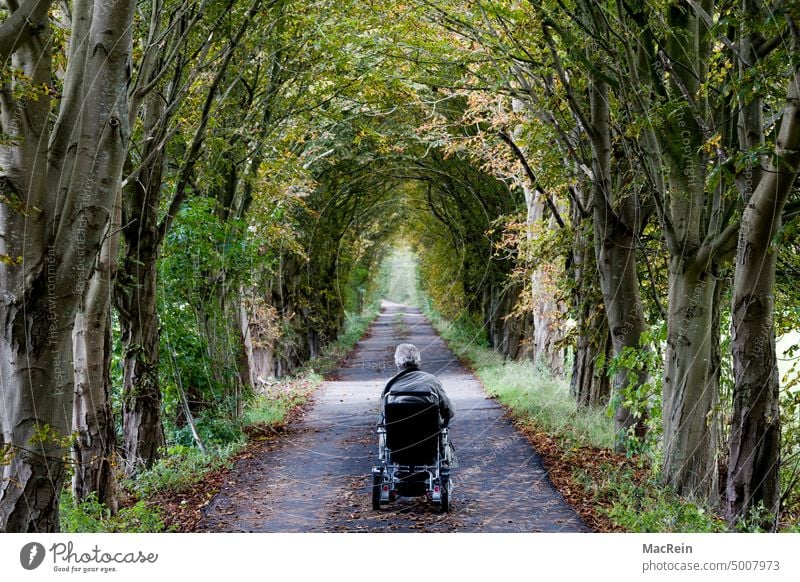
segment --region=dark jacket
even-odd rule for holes
[[[433,375],[420,370],[415,366],[410,366],[405,368],[388,381],[382,393],[382,403],[385,403],[385,397],[391,392],[418,393],[422,396],[433,393],[437,399],[442,426],[446,427],[454,415],[454,411],[451,401],[447,396],[440,381]]]

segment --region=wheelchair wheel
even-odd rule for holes
[[[442,482],[441,496],[441,500],[439,510],[440,513],[445,513],[449,512],[450,508],[450,484],[449,479],[443,479]]]
[[[373,510],[379,510],[381,501],[381,491],[382,479],[381,475],[373,474],[372,489],[372,506]]]

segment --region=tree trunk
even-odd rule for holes
[[[70,397],[73,389],[69,362],[61,359],[71,351],[71,322],[59,315],[65,302],[48,303],[45,278],[41,277],[39,285],[32,286],[23,310],[21,304],[17,310],[5,310],[6,331],[12,334],[12,342],[5,342],[1,349],[3,372],[2,385],[0,389],[4,410],[3,419],[2,452],[7,456],[0,485],[0,532],[58,532],[58,505],[64,474],[64,439],[69,432],[68,410],[72,405]],[[20,326],[33,332],[26,336]],[[34,292],[41,300],[34,299]]]
[[[209,361],[216,363],[212,370],[213,379],[220,385],[227,386],[234,407],[229,412],[238,419],[243,409],[243,396],[253,386],[245,334],[248,324],[247,318],[242,306],[242,302],[238,294],[231,299],[229,287],[225,284],[218,284],[206,294],[209,305],[202,305],[197,308],[197,316],[200,328],[206,337]],[[222,277],[213,277],[216,281]]]
[[[497,315],[499,318],[498,324],[501,334],[500,343],[497,350],[508,359],[517,359],[522,345],[524,325],[524,317],[514,312],[521,290],[518,284],[509,284],[509,286],[502,292]]]
[[[244,290],[240,289],[235,302],[236,329],[238,333],[238,340],[237,366],[239,377],[239,389],[235,395],[235,402],[236,408],[235,412],[236,418],[240,418],[244,410],[244,399],[247,392],[252,393],[255,386],[255,380],[253,372],[253,349],[249,321],[244,299]]]
[[[72,428],[77,434],[77,439],[73,446],[73,459],[76,464],[72,481],[73,495],[76,500],[85,501],[91,493],[95,493],[98,501],[110,508],[113,514],[117,512],[116,481],[114,469],[116,449],[116,436],[110,394],[111,387],[110,374],[112,345],[110,312],[113,273],[118,253],[118,241],[119,215],[112,223],[112,234],[104,241],[97,267],[92,274],[83,303],[76,316],[73,332],[73,344],[75,379],[75,395]]]
[[[159,329],[156,294],[157,279],[155,250],[143,242],[147,237],[143,236],[138,247],[126,236],[127,248],[121,267],[117,286],[132,284],[127,291],[117,295],[123,357],[123,449],[126,475],[131,476],[143,467],[150,467],[157,460],[160,448],[165,443],[161,418],[161,394],[158,374],[159,354]]]
[[[558,298],[556,286],[546,268],[537,268],[531,276],[532,291],[534,299],[532,320],[533,360],[542,363],[555,377],[562,377],[564,373],[564,348],[560,345],[564,338],[563,319],[563,307]]]
[[[290,374],[305,361],[305,356],[301,353],[299,321],[299,317],[296,312],[296,293],[299,283],[302,266],[294,256],[282,253],[277,275],[272,284],[269,302],[274,307],[277,318],[284,322],[284,330],[278,342],[271,342],[270,350],[265,359],[274,371],[274,377],[280,377]]]
[[[133,265],[127,256],[123,263],[122,270],[142,287],[133,289],[120,314],[120,323],[123,354],[123,447],[126,475],[132,475],[141,467],[150,467],[159,455],[158,449],[164,444],[163,429],[161,423],[161,395],[158,376],[159,352],[159,336],[156,306],[156,260],[154,256],[145,257],[140,246],[139,264]]]
[[[710,271],[709,267],[681,257],[673,257],[670,262],[670,284],[668,304],[668,334],[664,368],[663,405],[664,479],[679,494],[714,502],[717,495],[717,438],[715,424],[709,416],[718,402],[719,374],[718,347],[718,333],[713,332],[713,323],[720,320],[715,314],[720,306],[714,303],[718,283]]]
[[[526,340],[530,345],[530,355],[533,360],[546,366],[553,375],[560,377],[564,375],[564,348],[560,345],[564,338],[564,307],[558,299],[558,291],[547,264],[539,264],[530,275],[531,295],[531,323]],[[531,186],[523,186],[526,204],[526,237],[529,242],[533,237],[532,226],[544,221],[545,202],[542,194],[535,185]],[[551,218],[549,228],[554,229],[559,228]]]
[[[490,346],[497,352],[506,357],[515,357],[520,347],[519,319],[511,313],[514,302],[520,290],[514,287],[503,289],[499,283],[490,280],[484,284],[482,316],[484,325],[488,332]]]
[[[204,294],[195,309],[199,330],[205,338],[208,362],[215,362],[210,371],[212,381],[221,386],[227,384],[230,380],[230,354],[227,335],[228,331],[225,327],[225,300],[222,288],[218,287]]]
[[[571,270],[575,284],[572,294],[572,302],[576,311],[576,335],[570,391],[578,406],[593,407],[607,405],[611,389],[606,367],[610,357],[612,346],[607,318],[602,305],[603,301],[599,286],[593,248],[587,239],[587,235],[579,230],[574,242],[572,266]],[[606,364],[599,369],[597,360],[601,357]]]
[[[564,337],[563,306],[558,299],[558,290],[548,265],[539,265],[531,275],[532,300],[533,304],[532,347],[533,359],[545,365],[554,376],[562,377],[564,373],[564,348],[560,345]],[[545,204],[541,192],[537,190],[531,192],[526,188],[527,221],[529,225],[543,221]],[[549,228],[558,229],[551,219]]]
[[[763,526],[774,529],[779,509],[780,493],[779,467],[780,445],[779,379],[775,349],[774,312],[774,287],[776,251],[769,249],[774,233],[767,235],[753,227],[752,211],[744,216],[733,296],[733,331],[732,344],[734,371],[733,407],[726,491],[726,516],[731,525],[749,510],[761,503],[769,514]],[[780,223],[778,214],[772,224]]]
[[[722,244],[718,235],[725,229],[719,220],[727,215],[721,189],[710,193],[706,191],[706,179],[711,157],[704,145],[717,129],[708,98],[700,88],[705,84],[714,41],[706,21],[698,16],[698,7],[713,11],[712,4],[673,2],[660,17],[649,8],[630,5],[628,12],[637,28],[625,56],[632,82],[624,84],[638,89],[619,96],[621,100],[629,98],[638,114],[646,117],[662,115],[667,98],[671,99],[670,123],[645,126],[638,138],[640,163],[653,189],[664,238],[670,254],[669,278],[668,335],[665,358],[662,412],[664,457],[663,479],[680,493],[713,501],[717,491],[716,431],[709,416],[718,398],[719,352],[719,307],[717,283],[714,273]],[[661,22],[665,15],[668,28],[665,39],[659,43],[648,21]]]
[[[776,360],[774,318],[775,298],[774,294],[777,250],[771,246],[781,224],[781,214],[797,174],[800,163],[800,74],[796,70],[789,83],[788,96],[775,146],[775,154],[743,212],[738,248],[732,301],[734,380],[733,410],[726,491],[726,516],[731,526],[749,510],[761,504],[769,513],[761,525],[773,530],[777,522],[780,498],[779,464],[780,460],[779,380]],[[795,55],[799,40],[797,30],[793,28]]]
[[[640,345],[641,336],[647,328],[641,297],[637,270],[636,247],[637,224],[623,224],[622,216],[636,216],[635,209],[622,208],[616,212],[612,205],[613,200],[611,177],[611,138],[608,87],[606,82],[598,78],[592,81],[590,96],[594,177],[593,181],[594,243],[597,264],[605,309],[611,336],[614,355],[619,356],[626,347],[636,350],[648,348]],[[625,451],[628,432],[641,421],[620,401],[615,407],[615,449],[619,452]],[[628,387],[630,373],[635,374],[636,387],[645,385],[648,375],[647,369],[632,370],[620,365],[613,381],[614,394],[619,395]],[[630,196],[619,205],[636,205]]]
[[[600,330],[593,334],[588,329],[583,333],[579,334],[576,342],[570,386],[570,392],[575,399],[578,407],[596,407],[605,406],[608,402],[611,390],[609,380],[604,368],[598,368],[597,360],[602,356],[606,362],[611,356],[611,344],[603,314],[599,314],[603,319]],[[597,317],[592,320],[598,321]]]
[[[123,255],[114,288],[114,295],[120,323],[123,367],[123,450],[126,476],[133,476],[140,468],[153,466],[165,441],[161,418],[161,393],[158,374],[159,356],[159,324],[157,312],[157,261],[161,241],[158,228],[158,215],[164,158],[156,125],[162,122],[163,104],[158,96],[148,99],[144,122],[146,134],[157,136],[145,143],[142,158],[151,160],[149,164],[139,172],[138,179],[126,190],[122,218],[124,242]]]
[[[649,347],[641,345],[641,336],[647,328],[639,288],[639,282],[636,270],[635,239],[626,228],[606,223],[595,227],[596,231],[596,248],[598,269],[614,356],[620,356],[624,349],[643,350]],[[615,411],[616,451],[623,452],[626,447],[625,442],[629,430],[642,420],[621,402],[616,405]],[[635,375],[635,388],[644,385],[648,377],[648,371],[644,368],[631,370],[620,364],[613,380],[613,390],[616,396],[629,389],[630,373]]]

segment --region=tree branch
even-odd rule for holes
[[[0,62],[3,67],[10,56],[40,31],[46,24],[51,0],[27,0],[6,19],[0,26]]]
[[[777,34],[772,38],[765,41],[755,48],[756,56],[760,59],[762,59],[769,55],[773,50],[782,44],[785,40],[786,33],[782,31],[781,33]]]
[[[696,14],[703,22],[709,30],[713,29],[715,25],[713,18],[696,0],[687,0],[694,10]],[[720,35],[719,39],[731,53],[737,57],[740,61],[744,62],[744,60],[733,42],[726,35]]]
[[[800,201],[796,201],[788,204],[784,207],[784,212],[782,216],[782,223],[784,224],[795,218],[800,215]]]
[[[699,263],[705,264],[713,257],[718,258],[720,254],[724,254],[735,249],[735,242],[737,241],[740,225],[740,220],[731,221],[713,240],[704,243],[698,252],[697,259]]]
[[[540,191],[544,196],[548,206],[560,228],[564,228],[565,224],[558,211],[550,195],[544,189],[539,187],[538,180],[530,167],[524,154],[510,136],[503,131],[499,131],[498,135],[512,150],[522,165],[533,188]]]
[[[675,254],[680,252],[680,245],[676,231],[664,206],[664,202],[661,196],[661,193],[657,191],[653,193],[653,199],[655,203],[659,218],[668,248],[671,253]]]
[[[570,108],[582,126],[583,131],[592,132],[592,126],[574,95],[571,84],[568,79],[557,51],[551,34],[547,25],[543,25],[542,28],[546,43],[550,51],[557,74],[565,90],[568,103],[570,104]]]

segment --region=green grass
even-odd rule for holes
[[[148,470],[140,472],[134,480],[125,482],[125,489],[132,492],[140,499],[145,499],[159,493],[167,491],[180,491],[200,481],[207,474],[217,469],[230,466],[229,462],[235,454],[241,450],[245,443],[244,438],[225,446],[217,447],[209,450],[205,453],[194,447],[179,446],[169,447],[163,457]]]
[[[518,417],[532,423],[535,427],[564,441],[566,446],[589,446],[601,448],[610,448],[615,440],[613,422],[604,409],[594,409],[578,410],[569,392],[569,386],[565,380],[553,377],[549,372],[529,361],[511,362],[480,367],[476,371],[490,395],[494,396]]]
[[[489,347],[482,329],[475,322],[465,319],[455,322],[449,322],[425,306],[426,315],[451,349],[461,358],[467,361],[490,395],[495,397],[519,419],[564,441],[567,446],[589,446],[607,448],[612,446],[614,439],[613,418],[603,409],[577,409],[574,400],[570,395],[567,380],[555,377],[545,369],[531,361],[508,361]]]
[[[320,382],[322,377],[317,374],[309,374],[305,377],[310,381],[311,390],[295,390],[273,395],[260,394],[256,396],[251,405],[244,411],[242,423],[244,427],[255,426],[277,426],[282,424],[286,419],[288,412],[295,407],[306,402],[311,392]]]

